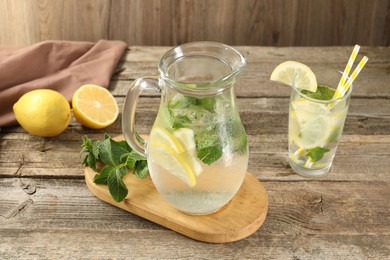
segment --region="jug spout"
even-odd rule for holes
[[[167,52],[161,59],[159,66],[160,75],[166,86],[174,88],[179,92],[186,95],[208,96],[220,93],[230,88],[234,85],[237,76],[247,64],[246,58],[237,50],[227,45],[215,42],[192,42],[174,48]]]

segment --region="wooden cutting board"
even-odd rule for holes
[[[98,185],[92,182],[96,173],[91,168],[85,167],[85,179],[88,187],[93,194],[102,200],[127,211],[196,240],[214,243],[225,243],[240,240],[254,233],[263,223],[266,217],[268,206],[268,196],[266,191],[262,184],[252,175],[247,173],[241,188],[232,200],[220,210],[214,213],[207,215],[188,215],[177,210],[169,204],[163,198],[157,191],[150,177],[143,179],[139,179],[132,174],[127,174],[123,179],[129,191],[128,195],[125,200],[119,203],[113,200],[106,185]]]

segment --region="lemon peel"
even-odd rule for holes
[[[38,89],[26,93],[14,104],[13,109],[16,119],[21,126],[29,133],[37,136],[48,137],[56,136],[62,133],[68,126],[71,118],[70,105],[66,98],[59,92],[49,89]]]

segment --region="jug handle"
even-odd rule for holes
[[[131,85],[126,96],[122,116],[122,130],[125,140],[129,144],[131,148],[141,155],[146,157],[146,153],[145,146],[146,141],[136,132],[135,127],[135,113],[138,100],[139,97],[144,90],[152,90],[156,92],[160,93],[160,88],[158,82],[158,77],[142,77],[134,81]]]

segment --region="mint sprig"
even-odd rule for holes
[[[148,170],[146,160],[146,158],[133,151],[126,141],[114,141],[107,133],[102,140],[93,141],[85,135],[82,139],[83,142],[81,146],[82,148],[81,153],[87,153],[82,164],[94,169],[97,173],[93,179],[94,183],[108,185],[109,192],[115,201],[120,202],[124,200],[128,193],[128,189],[122,179],[127,174],[129,170],[133,170],[135,175],[139,178],[145,178],[148,174]],[[100,162],[104,164],[103,168],[99,169],[96,162]]]
[[[211,117],[215,110],[217,100],[213,97],[198,98],[187,96],[178,95],[168,103],[168,114],[165,116],[169,116],[172,123],[171,128],[175,130],[182,128],[189,128],[195,131],[195,141],[197,149],[197,157],[204,163],[210,165],[222,156],[222,148],[221,137],[216,134],[216,130],[218,126],[217,122],[211,120],[205,129],[200,122],[206,117]],[[198,124],[203,127],[199,129]]]
[[[320,100],[331,100],[333,97],[335,93],[335,89],[329,87],[324,85],[318,85],[316,92],[312,92],[307,90],[301,90],[302,93],[309,97]]]
[[[306,155],[307,156],[311,158],[313,162],[316,162],[322,159],[325,153],[329,152],[330,150],[326,148],[320,147],[314,147],[316,148],[308,149]]]
[[[162,124],[168,131],[175,131],[181,128],[188,128],[194,130],[194,139],[196,146],[196,150],[197,158],[206,164],[210,165],[218,160],[222,157],[224,148],[229,149],[233,152],[247,153],[247,141],[244,129],[242,125],[237,112],[230,104],[230,100],[223,96],[209,97],[194,97],[177,94],[171,98],[167,106],[163,108],[159,111]]]

